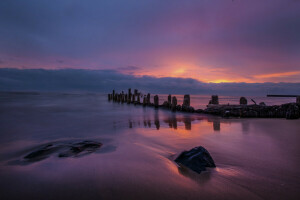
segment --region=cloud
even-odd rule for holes
[[[269,1],[253,0],[249,1],[215,0],[206,1],[192,0],[145,0],[141,1],[131,0],[100,1],[96,0],[81,1],[77,0],[54,0],[50,1],[28,0],[16,0],[12,1],[0,1],[0,55],[6,62],[4,67],[15,68],[23,65],[29,68],[43,68],[47,69],[60,68],[61,64],[55,60],[64,60],[64,68],[105,69],[121,70],[127,66],[140,66],[139,75],[150,74],[145,72],[155,71],[158,76],[167,76],[177,69],[176,63],[187,65],[192,63],[193,72],[200,71],[205,67],[214,70],[223,69],[227,73],[219,74],[213,73],[209,76],[203,75],[199,80],[207,78],[206,82],[217,80],[233,81],[238,80],[247,80],[253,75],[279,73],[283,71],[297,71],[300,66],[300,11],[300,2],[292,0],[275,0]],[[185,67],[186,77],[190,77],[194,73],[189,73],[189,67]],[[290,82],[289,78],[282,81]],[[299,77],[294,82],[300,82]],[[181,72],[175,76],[182,76]],[[13,61],[9,59],[18,57]]]
[[[243,95],[247,96],[256,95],[265,95],[270,93],[275,94],[300,94],[300,83],[218,83],[205,83],[189,78],[175,78],[171,77],[157,78],[149,76],[135,77],[137,76],[123,74],[113,70],[95,70],[71,69],[55,70],[33,69],[0,69],[0,91],[67,91],[71,92],[78,91],[101,92],[106,93],[111,92],[114,88],[118,91],[125,91],[129,88],[137,88],[144,92],[149,92],[159,94],[165,93],[178,94],[184,94],[188,93],[193,94],[204,94]]]
[[[281,77],[287,77],[291,76],[298,75],[300,74],[300,71],[294,71],[292,72],[287,72],[277,73],[267,74],[255,75],[254,78],[266,78]]]

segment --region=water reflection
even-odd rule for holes
[[[214,131],[220,132],[221,128],[221,123],[228,123],[224,121],[221,122],[221,118],[219,117],[208,117],[192,115],[179,115],[175,113],[171,113],[167,115],[163,115],[157,110],[155,110],[153,116],[154,114],[153,118],[148,114],[144,115],[142,120],[135,119],[129,119],[128,123],[128,127],[131,128],[138,127],[142,127],[139,125],[143,124],[144,128],[153,128],[153,124],[156,130],[160,130],[161,126],[165,126],[170,128],[171,129],[178,130],[178,126],[179,127],[184,124],[184,129],[191,132],[193,124],[196,124],[201,122],[202,121],[209,122],[207,123],[212,125],[213,132]],[[249,125],[246,121],[242,123],[243,131],[248,131],[249,129]]]
[[[154,118],[154,122],[157,130],[159,130],[160,126],[160,124],[158,110],[155,110]]]
[[[169,128],[177,129],[177,119],[175,114],[172,115],[168,117],[168,118],[163,121],[167,124],[168,124]]]
[[[212,119],[207,119],[208,122],[212,122],[213,124],[213,130],[216,131],[220,131],[221,129],[221,125],[220,118],[210,118]]]

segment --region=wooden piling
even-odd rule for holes
[[[154,104],[155,108],[158,108],[159,106],[159,99],[158,95],[155,95],[154,98]]]
[[[247,99],[245,97],[241,97],[240,100],[240,105],[247,105]]]
[[[147,104],[149,105],[151,103],[150,100],[150,93],[148,93],[147,96]]]
[[[147,99],[146,95],[144,95],[143,100],[143,106],[146,106],[147,104]]]
[[[218,105],[219,103],[218,95],[212,95],[211,102],[211,104]]]
[[[177,101],[177,99],[174,95],[172,98],[172,104],[171,109],[173,112],[176,111]]]
[[[140,95],[138,93],[137,98],[137,103],[140,103]]]
[[[184,98],[182,106],[189,107],[190,105],[190,95],[186,94],[185,96],[184,94]]]

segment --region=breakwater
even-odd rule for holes
[[[257,118],[277,118],[296,119],[300,119],[300,96],[296,96],[296,102],[288,103],[285,104],[268,106],[263,102],[257,103],[254,99],[250,99],[253,104],[248,104],[248,99],[245,97],[241,97],[238,105],[219,104],[219,100],[218,95],[212,95],[211,99],[205,109],[196,109],[191,106],[191,102],[189,94],[184,95],[183,102],[180,106],[179,103],[178,105],[176,96],[168,95],[168,99],[161,104],[159,104],[159,95],[153,95],[153,101],[151,101],[151,93],[143,94],[136,89],[132,92],[130,88],[126,94],[124,91],[118,93],[113,90],[112,93],[108,94],[108,100],[118,103],[124,103],[145,106],[153,107],[157,109],[160,108],[167,109],[173,112],[180,112],[199,113],[216,115],[224,117]]]

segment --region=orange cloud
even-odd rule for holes
[[[291,72],[286,72],[278,73],[264,74],[252,76],[255,78],[261,79],[264,78],[271,78],[282,77],[286,77],[300,74],[300,71],[295,71]]]

